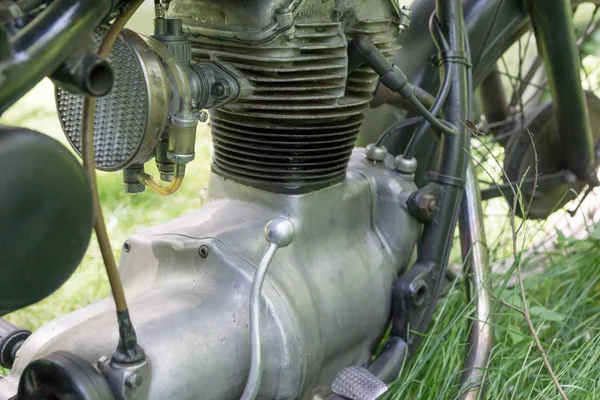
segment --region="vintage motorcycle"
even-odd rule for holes
[[[484,286],[488,267],[480,200],[504,195],[522,217],[544,219],[586,189],[599,185],[596,177],[600,106],[591,86],[583,85],[579,49],[596,30],[596,2],[524,0],[416,0],[410,9],[393,0],[155,0],[154,34],[147,36],[123,28],[142,0],[0,0],[0,113],[4,111],[46,75],[56,83],[56,109],[69,143],[84,160],[84,168],[66,148],[47,136],[17,126],[0,128],[0,165],[11,169],[0,176],[0,261],[0,316],[33,303],[55,291],[77,269],[95,228],[114,296],[50,322],[33,333],[0,321],[0,365],[12,370],[0,380],[0,399],[374,399],[382,395],[410,356],[414,356],[430,321],[444,283],[455,226],[459,220],[464,257],[469,263],[476,308],[462,380],[462,399],[478,399],[492,342],[489,298]],[[110,248],[98,196],[95,169],[123,172],[124,190],[133,194],[148,189],[164,196],[175,192],[186,178],[186,165],[194,159],[196,126],[209,115],[214,151],[206,203],[196,211],[134,235],[124,243],[118,271]],[[470,152],[472,134],[490,134],[504,151],[504,175],[500,183],[481,190]],[[537,51],[533,60],[508,79],[514,91],[509,99],[498,63],[504,53],[524,38]],[[582,28],[573,18],[573,10],[582,5],[590,10]],[[154,157],[162,184],[143,168]],[[516,182],[522,186],[519,198],[508,189]]]

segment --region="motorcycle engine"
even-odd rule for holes
[[[392,57],[397,48],[395,41],[398,34],[398,17],[391,1],[337,0],[291,0],[247,1],[178,0],[171,2],[168,16],[181,19],[192,43],[193,58],[198,62],[208,60],[227,65],[246,81],[248,88],[236,102],[210,111],[214,147],[213,170],[220,175],[248,185],[279,193],[304,193],[320,189],[342,181],[359,129],[377,83],[377,75],[366,65],[347,75],[347,42],[357,34],[368,34],[386,56]]]
[[[367,366],[390,321],[392,280],[408,268],[420,230],[420,223],[407,211],[406,200],[416,188],[412,171],[395,171],[393,157],[384,153],[366,160],[363,149],[353,147],[377,83],[377,75],[365,65],[348,74],[348,42],[357,34],[367,34],[390,59],[397,49],[398,15],[392,0],[171,0],[166,17],[181,21],[182,31],[191,44],[191,69],[205,68],[193,85],[195,104],[210,108],[214,154],[206,204],[201,209],[131,237],[124,245],[120,268],[133,322],[148,359],[142,370],[117,370],[106,357],[112,353],[118,337],[113,303],[108,299],[46,324],[22,345],[10,376],[0,382],[0,395],[14,391],[31,361],[66,350],[95,365],[110,382],[121,379],[124,388],[117,398],[148,399],[239,399],[247,381],[251,355],[248,308],[252,279],[266,246],[263,231],[269,221],[282,216],[293,223],[296,233],[291,245],[277,251],[263,287],[263,370],[258,399],[324,399],[331,394],[330,384],[341,369],[351,365]],[[158,160],[160,142],[167,139],[156,130],[167,125],[168,110],[151,110],[153,115],[164,115],[157,120],[137,113],[136,118],[154,123],[140,126],[132,143],[133,154],[96,155],[96,160],[117,160],[105,169],[131,167],[126,163],[143,163],[154,152]],[[117,148],[113,137],[123,134],[101,116],[104,109],[116,114],[128,102],[124,97],[97,111],[96,124],[101,131],[95,150]],[[76,126],[78,101],[62,92],[62,127]],[[121,45],[121,58],[139,56],[130,44],[137,40],[128,33]],[[146,104],[153,104],[149,89],[136,92]],[[157,95],[173,100],[163,85]],[[171,76],[153,67],[163,81]],[[209,97],[229,100],[221,103],[206,101]],[[175,52],[180,61],[187,55]],[[125,96],[128,90],[115,90]]]

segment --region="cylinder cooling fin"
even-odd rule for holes
[[[348,76],[347,43],[355,34],[368,34],[384,54],[391,58],[397,48],[395,41],[398,32],[397,17],[390,0],[369,2],[351,1],[295,1],[286,6],[280,1],[271,1],[276,10],[262,20],[249,19],[246,29],[224,21],[241,21],[239,2],[227,1],[220,3],[213,19],[209,14],[213,8],[208,0],[176,0],[171,3],[169,15],[184,20],[184,28],[192,43],[192,54],[195,61],[211,60],[227,66],[248,82],[250,89],[235,102],[211,111],[211,125],[214,148],[213,169],[218,174],[252,186],[280,193],[306,193],[343,181],[349,159],[366,110],[377,84],[377,75],[364,65]],[[211,25],[205,25],[202,21],[212,21]],[[203,15],[194,15],[195,10]]]

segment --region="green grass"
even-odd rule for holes
[[[550,254],[546,273],[524,280],[533,322],[559,380],[570,399],[600,399],[600,279],[600,261],[599,240],[592,238],[584,241],[562,240],[556,252]],[[438,307],[434,323],[422,345],[419,354],[408,363],[387,399],[456,399],[460,391],[458,380],[463,367],[463,356],[466,349],[467,326],[471,317],[472,305],[467,305],[462,284],[457,283]],[[495,345],[486,373],[488,385],[487,399],[560,399],[545,368],[524,320],[521,314],[495,302],[493,308],[493,323],[495,331]],[[503,288],[507,277],[495,277],[495,296],[517,307],[522,307],[518,289]]]

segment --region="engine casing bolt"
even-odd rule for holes
[[[208,254],[209,254],[209,250],[208,246],[204,245],[203,245],[199,247],[198,251],[201,258],[207,258]]]
[[[135,373],[131,373],[126,379],[125,381],[125,385],[131,389],[139,387],[143,382],[143,378],[142,376]]]
[[[380,162],[384,161],[388,154],[387,149],[383,146],[377,146],[374,144],[368,144],[365,149],[365,155],[367,159],[373,161]]]

